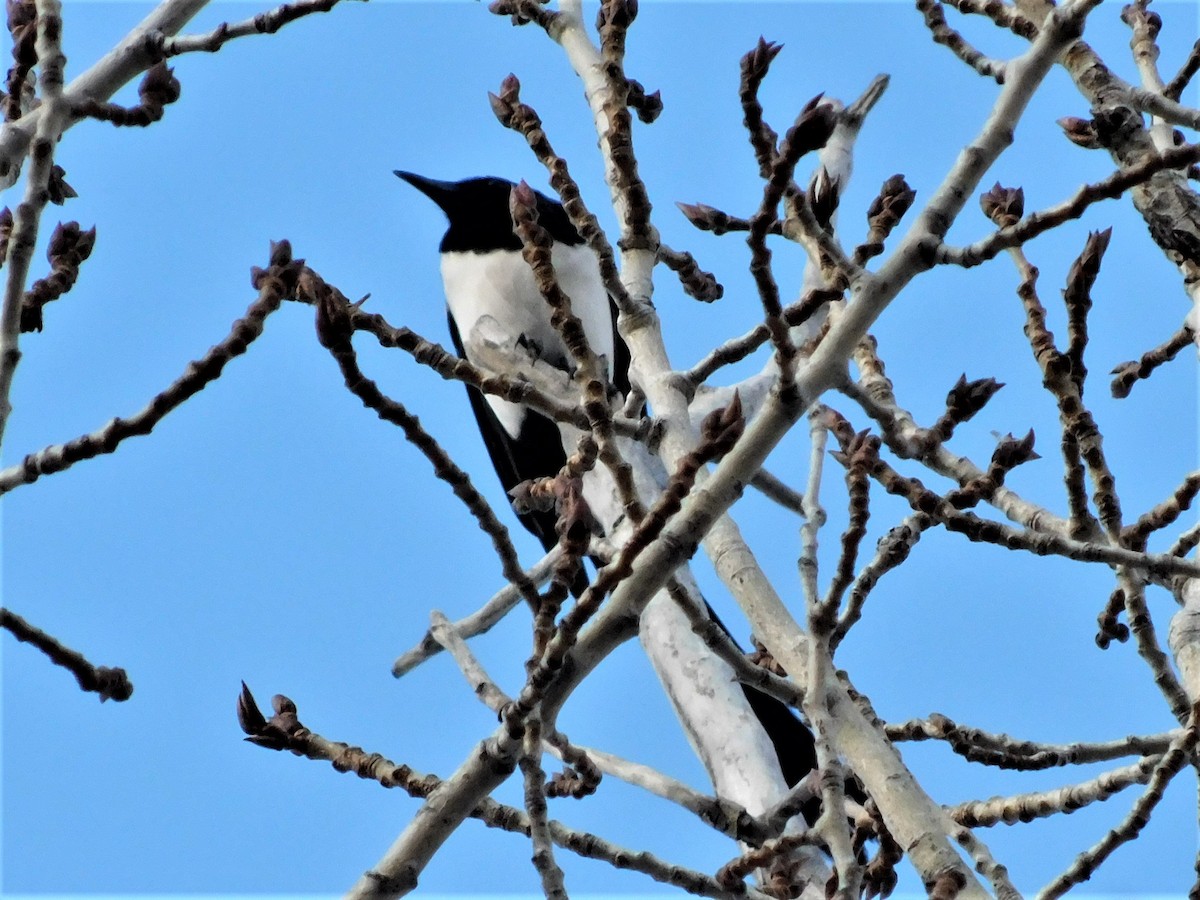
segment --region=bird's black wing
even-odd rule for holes
[[[628,395],[631,389],[629,373],[631,362],[630,350],[617,330],[618,309],[610,297],[610,307],[613,326],[613,334],[614,358],[611,363],[613,372],[612,383],[622,395]]]

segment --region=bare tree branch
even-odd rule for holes
[[[21,463],[0,470],[0,494],[99,455],[114,452],[121,443],[131,437],[149,434],[164,417],[221,375],[227,363],[245,352],[253,341],[261,335],[266,317],[278,309],[284,297],[295,289],[304,261],[292,261],[290,244],[283,241],[272,245],[270,266],[267,270],[253,269],[252,281],[260,295],[242,317],[234,323],[228,336],[209,350],[202,358],[191,363],[177,380],[153,398],[142,410],[128,418],[114,418],[97,431],[83,435],[63,444],[53,445],[26,456]]]
[[[8,631],[19,641],[29,643],[44,653],[51,662],[68,670],[74,675],[82,690],[99,694],[101,702],[110,699],[119,702],[127,700],[132,696],[133,686],[124,669],[92,665],[82,654],[67,647],[50,635],[32,625],[22,617],[6,608],[0,607],[0,627]]]

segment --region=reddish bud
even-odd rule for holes
[[[830,104],[821,102],[824,94],[819,94],[807,103],[793,126],[786,133],[783,151],[783,155],[792,160],[796,160],[808,153],[819,149],[827,143],[838,121],[838,113]]]
[[[164,62],[159,62],[148,70],[139,86],[139,95],[144,106],[165,106],[179,99],[181,92],[180,82],[175,78],[173,68],[169,68]]]
[[[907,183],[902,175],[896,174],[886,180],[882,186],[879,195],[872,201],[867,213],[869,227],[886,235],[892,230],[912,205],[916,193]]]
[[[51,172],[47,187],[50,202],[59,205],[63,205],[67,199],[75,198],[79,194],[65,181],[65,171],[60,165],[54,165]]]
[[[1002,186],[997,182],[992,189],[980,196],[980,205],[985,215],[1001,228],[1012,226],[1023,216],[1024,202],[1023,188],[1007,188]]]
[[[761,35],[755,48],[743,56],[741,63],[741,70],[743,78],[755,83],[760,82],[767,72],[771,63],[782,49],[784,45],[766,41]]]
[[[510,193],[510,208],[514,221],[518,219],[537,221],[536,195],[530,186],[522,179],[519,183],[513,186]]]
[[[1039,459],[1040,455],[1034,449],[1034,432],[1032,428],[1022,439],[1016,439],[1009,433],[1001,440],[992,454],[991,465],[1006,472],[1020,465],[1033,460]]]
[[[1090,120],[1074,117],[1061,117],[1057,122],[1067,139],[1078,146],[1088,149],[1097,149],[1101,146],[1094,123]]]
[[[237,702],[237,717],[239,725],[246,734],[251,736],[259,734],[266,727],[266,720],[259,708],[250,690],[243,680],[242,689]]]
[[[990,377],[968,382],[963,374],[958,380],[946,397],[947,412],[959,423],[967,421],[982,409],[995,393],[1005,385]]]
[[[664,108],[661,98],[661,93],[658,89],[652,93],[646,93],[642,84],[634,79],[629,79],[628,105],[634,109],[640,121],[649,124],[654,122],[659,116]]]

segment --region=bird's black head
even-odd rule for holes
[[[408,172],[397,170],[394,174],[415,187],[435,202],[447,216],[450,225],[440,244],[441,252],[456,251],[484,252],[498,249],[521,250],[521,241],[514,233],[509,207],[509,198],[513,183],[497,177],[478,177],[455,182],[434,180]],[[571,245],[581,244],[582,240],[559,203],[535,191],[540,223],[556,241]]]

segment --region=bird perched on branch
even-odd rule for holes
[[[570,354],[550,320],[550,309],[536,286],[533,273],[521,254],[521,241],[515,234],[508,204],[513,183],[495,177],[475,178],[455,182],[435,180],[398,170],[394,173],[434,201],[446,214],[449,224],[440,244],[442,274],[453,344],[461,357],[472,360],[468,339],[481,320],[491,318],[512,338],[557,368],[571,369]],[[598,259],[573,226],[561,204],[535,192],[539,223],[553,239],[552,259],[559,285],[571,299],[572,311],[580,319],[592,351],[608,360],[610,382],[623,394],[629,391],[629,352],[616,330],[616,310],[601,280]],[[506,492],[525,480],[555,476],[567,460],[557,424],[529,408],[468,388],[470,402],[492,462]],[[785,782],[793,787],[816,766],[814,739],[810,731],[786,705],[752,687],[742,685],[747,700],[775,748]],[[554,511],[522,514],[519,520],[549,549],[557,543]],[[803,810],[811,824],[820,809],[815,800]],[[728,634],[728,630],[708,607],[709,616]]]
[[[460,357],[473,361],[464,341],[480,321],[488,317],[535,355],[561,370],[573,368],[568,350],[550,320],[550,312],[521,253],[521,242],[514,232],[508,205],[512,182],[489,177],[453,182],[435,180],[397,170],[395,174],[432,199],[445,213],[450,223],[439,248],[451,339]],[[629,352],[615,331],[615,310],[601,280],[598,261],[571,224],[561,204],[535,192],[539,223],[554,239],[552,258],[559,284],[572,301],[573,313],[580,319],[592,350],[608,360],[610,382],[623,393],[628,391]],[[524,406],[468,388],[468,395],[486,447],[505,491],[509,491],[523,481],[556,475],[566,461],[558,426],[552,420]],[[557,543],[554,511],[521,514],[521,523],[549,549]]]

